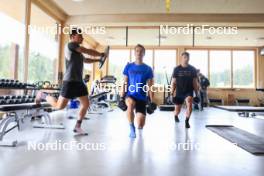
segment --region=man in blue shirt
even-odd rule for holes
[[[130,126],[130,137],[135,139],[136,135],[134,121],[135,116],[134,111],[135,109],[138,129],[143,129],[145,124],[146,112],[146,106],[148,98],[147,96],[149,96],[150,101],[153,102],[153,93],[152,89],[153,83],[153,72],[151,67],[143,63],[143,58],[145,54],[145,47],[139,44],[135,48],[135,62],[127,64],[123,72],[124,77],[124,81],[123,92],[121,96],[125,100],[127,107],[127,116]]]

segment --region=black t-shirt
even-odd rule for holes
[[[190,65],[186,66],[188,67],[183,67],[180,65],[176,67],[175,66],[173,73],[173,78],[176,78],[176,95],[183,95],[190,94],[192,95],[194,90],[193,83],[194,78],[197,78],[197,72],[196,68]]]
[[[206,90],[207,88],[210,84],[209,80],[204,76],[201,76],[199,79],[200,83],[200,86],[202,90]]]
[[[66,70],[64,76],[64,81],[83,82],[83,66],[84,58],[83,54],[78,52],[75,50],[81,46],[78,43],[74,42],[69,42],[65,47],[65,58],[66,64],[65,62],[66,68]]]

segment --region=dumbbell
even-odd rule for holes
[[[30,99],[29,98],[25,98],[24,101],[24,103],[29,103],[30,101]]]
[[[0,100],[0,105],[4,105],[5,104],[5,100]]]
[[[20,102],[20,100],[18,99],[13,99],[14,104],[19,104]]]
[[[16,98],[17,99],[22,99],[22,96],[21,95],[17,95]]]
[[[146,107],[146,110],[148,114],[150,114],[154,113],[157,108],[157,104],[153,102],[149,102]]]
[[[0,88],[4,87],[5,83],[1,81],[0,82]]]
[[[43,88],[51,88],[51,83],[48,81],[44,81],[43,84]]]
[[[5,100],[11,99],[11,96],[7,95],[2,97],[4,97],[4,101]]]
[[[36,100],[34,98],[30,98],[29,102],[30,100],[30,103],[32,103]]]
[[[6,81],[4,86],[7,87],[11,87],[11,85],[12,83],[8,81],[7,83]]]
[[[14,100],[12,99],[8,99],[4,102],[6,102],[6,104],[14,104]]]
[[[22,105],[24,103],[26,103],[26,99],[22,97],[21,100]]]

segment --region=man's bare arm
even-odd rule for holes
[[[194,78],[193,81],[193,85],[196,96],[198,96],[199,90],[199,85],[198,78]]]
[[[84,63],[93,63],[101,61],[99,60],[101,59],[97,59],[85,58],[84,61]]]
[[[154,89],[153,88],[154,83],[154,79],[149,79],[147,83],[149,88],[148,90],[148,94],[151,102],[153,102],[154,98],[154,92],[150,90]]]
[[[104,56],[104,53],[101,53],[93,49],[88,49],[84,47],[80,46],[80,47],[76,49],[77,52],[87,54],[93,56]]]
[[[171,95],[174,96],[176,95],[176,85],[177,87],[176,82],[176,78],[173,78],[171,82]]]
[[[123,85],[122,90],[120,95],[122,98],[125,97],[127,90],[128,81],[128,77],[126,76],[124,76]]]

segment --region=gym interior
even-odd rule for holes
[[[264,0],[221,0],[217,1],[203,0],[80,0],[0,0],[0,175],[6,176],[57,175],[63,176],[74,175],[159,175],[198,175],[263,175],[264,171],[264,42]],[[77,35],[68,35],[76,28],[81,29],[83,40],[78,47],[83,49],[82,58],[91,57],[83,65],[82,82],[87,89],[89,104],[81,122],[83,128],[89,135],[78,135],[72,130],[79,122],[79,110],[85,105],[76,98],[68,98],[64,107],[57,105],[62,93],[67,68],[67,56],[71,40]],[[150,71],[154,90],[147,103],[133,106],[122,93],[124,80],[131,80],[125,70],[126,66],[138,62],[137,49],[143,52],[143,62]],[[176,86],[176,95],[181,86],[179,75],[175,69],[181,66],[185,57],[197,72],[192,78],[198,86],[191,91],[195,92],[188,102],[183,99],[181,111],[176,117],[177,105],[171,87]],[[136,115],[143,109],[146,113],[143,126],[138,126],[141,122]],[[128,120],[131,111],[135,116],[135,123]],[[187,114],[191,108],[193,112],[187,116],[190,128],[186,126]],[[78,93],[79,89],[70,89],[68,91]],[[120,101],[127,107],[120,109]],[[131,124],[135,133],[131,138]],[[41,96],[41,102],[35,102]],[[46,96],[53,100],[52,104]]]

